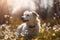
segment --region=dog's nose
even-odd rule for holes
[[[25,18],[21,17],[22,20]]]

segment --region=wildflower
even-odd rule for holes
[[[20,38],[20,40],[24,40],[24,38]]]
[[[55,36],[57,34],[53,33],[52,36]]]
[[[43,29],[42,28],[40,32],[43,33],[44,33],[45,30]]]

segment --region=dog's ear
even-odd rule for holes
[[[37,17],[39,17],[39,15],[37,13],[33,11],[32,13]]]

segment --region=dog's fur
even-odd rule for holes
[[[17,31],[19,37],[24,37],[25,39],[29,39],[30,37],[30,39],[37,35],[38,35],[40,27],[39,18],[38,20],[39,15],[37,13],[29,11],[25,11],[22,17],[22,21],[25,23],[22,23],[22,24],[18,26]]]

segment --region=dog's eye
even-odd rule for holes
[[[29,16],[28,14],[27,16]]]

